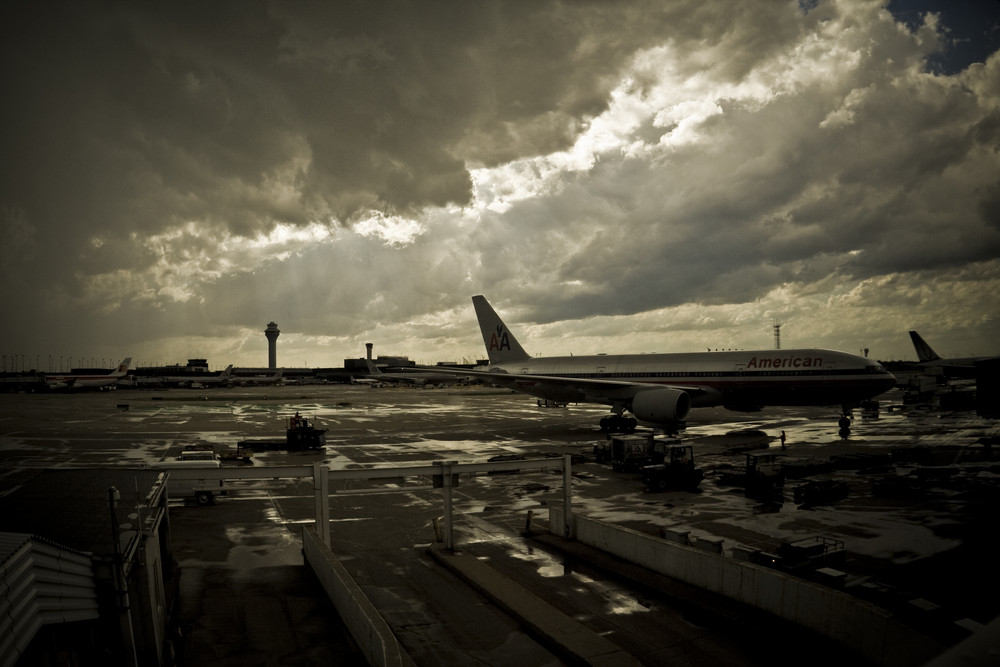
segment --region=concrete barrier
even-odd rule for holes
[[[841,591],[826,587],[738,558],[726,557],[721,543],[711,546],[712,551],[689,546],[605,522],[574,515],[572,530],[576,540],[666,576],[738,601],[815,631],[843,645],[878,665],[900,667],[923,664],[928,658],[941,652],[944,647],[895,619],[890,612]],[[557,535],[562,533],[563,511],[561,507],[549,506],[549,524]]]
[[[332,551],[321,541],[315,528],[307,525],[303,530],[303,551],[306,563],[311,567],[336,608],[349,632],[370,665],[377,667],[411,667],[415,664],[399,644],[391,630],[374,606],[336,558]]]

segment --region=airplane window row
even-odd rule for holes
[[[553,377],[588,379],[654,379],[659,378],[668,379],[730,377],[795,377],[868,374],[885,372],[877,367],[871,366],[863,369],[835,369],[789,370],[743,371],[662,372],[608,373],[544,373]]]

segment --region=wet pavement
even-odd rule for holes
[[[211,507],[188,506],[171,501],[171,538],[178,575],[172,629],[178,664],[230,667],[249,665],[313,664],[318,665],[356,665],[363,662],[331,602],[326,599],[314,574],[302,561],[300,534],[293,526],[274,521],[274,514],[268,511],[271,503],[264,497],[238,499],[234,496]]]
[[[696,465],[707,473],[699,493],[646,493],[636,475],[589,462],[574,467],[573,494],[576,512],[653,534],[667,528],[771,552],[784,541],[820,535],[845,542],[848,586],[889,592],[901,604],[920,597],[958,617],[985,623],[1000,613],[996,597],[977,594],[1000,586],[991,558],[992,509],[999,469],[977,441],[997,434],[998,426],[969,414],[903,409],[898,395],[890,393],[877,420],[858,417],[847,441],[837,435],[837,409],[773,409],[750,415],[714,409],[695,411],[683,438],[695,446]],[[284,418],[299,410],[329,432],[322,452],[258,451],[255,466],[321,462],[334,468],[402,464],[437,460],[480,461],[500,454],[591,454],[594,445],[605,441],[595,425],[605,411],[599,406],[539,408],[527,397],[485,388],[415,389],[307,386],[246,389],[183,390],[0,396],[0,489],[9,488],[37,467],[140,466],[177,455],[185,444],[209,443],[227,449],[241,439],[279,436]],[[177,619],[183,634],[184,664],[356,664],[356,655],[300,555],[300,529],[314,517],[311,482],[235,482],[232,494],[207,508],[171,501],[171,533],[180,571]],[[544,519],[548,503],[561,503],[562,474],[555,472],[464,477],[455,491],[456,543],[461,552],[479,558],[649,664],[766,664],[775,657],[749,624],[745,632],[653,587],[618,578],[548,544],[522,537],[529,511]],[[429,557],[442,497],[426,478],[356,483],[331,490],[331,538],[334,552],[386,619],[415,663],[561,664],[562,659],[526,634],[520,624]],[[846,481],[851,492],[839,503],[808,509],[790,502],[796,479],[787,482],[782,503],[761,503],[722,483],[722,473],[743,465],[744,451],[765,448],[797,463],[840,457],[874,457],[914,447],[934,448],[936,460],[899,460],[879,473],[849,464],[813,477]],[[876,479],[904,477],[929,468],[952,468],[949,479],[912,499],[874,494]],[[788,446],[782,451],[776,436],[784,429]],[[789,656],[801,649],[786,635]]]

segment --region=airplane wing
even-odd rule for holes
[[[434,372],[462,375],[478,378],[488,383],[537,396],[570,402],[589,402],[613,404],[630,401],[640,392],[668,389],[684,392],[704,405],[713,402],[722,403],[722,396],[711,388],[693,385],[666,384],[590,378],[572,378],[556,376],[508,373],[501,371],[490,371],[461,369],[449,370],[433,367]],[[433,370],[428,367],[419,367],[423,370]]]
[[[501,386],[546,400],[564,403],[594,403],[610,405],[613,413],[601,421],[603,429],[606,419],[608,428],[613,428],[617,425],[627,425],[628,419],[623,422],[622,413],[627,410],[640,421],[676,426],[685,420],[693,402],[697,401],[701,406],[719,405],[723,402],[721,394],[714,389],[695,385],[688,386],[600,379],[509,373],[502,371],[489,371],[449,370],[439,369],[438,372],[479,378],[490,384]]]

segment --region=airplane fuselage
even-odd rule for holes
[[[737,410],[755,410],[766,406],[831,405],[859,402],[876,396],[895,386],[895,378],[878,363],[860,356],[825,349],[791,349],[786,350],[736,351],[630,355],[604,355],[534,358],[490,366],[492,370],[499,370],[514,375],[520,374],[558,378],[656,384],[697,389],[691,393],[691,407],[725,406]],[[570,402],[592,401],[585,386],[570,387],[527,379],[517,383],[517,390],[551,400]]]
[[[130,357],[123,360],[119,365],[116,370],[101,374],[72,373],[68,374],[46,374],[43,379],[50,389],[71,389],[100,388],[111,387],[117,384],[119,380],[125,376],[131,361]]]
[[[212,386],[223,385],[228,382],[228,378],[220,378],[217,376],[166,376],[162,377],[153,377],[137,379],[136,385],[155,385],[159,386],[168,385],[174,385],[178,387],[196,386]]]
[[[45,381],[51,388],[70,388],[77,389],[106,387],[117,383],[119,377],[110,377],[106,375],[85,375],[64,374],[62,375],[45,375]]]

